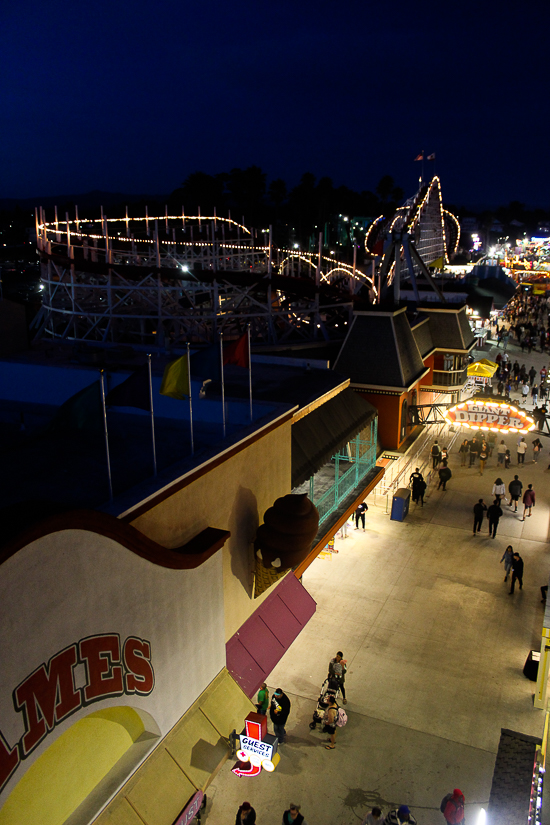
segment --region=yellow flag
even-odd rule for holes
[[[160,394],[181,400],[190,396],[190,386],[187,355],[169,363],[165,368],[160,390]]]
[[[444,259],[443,257],[439,257],[439,258],[430,263],[429,266],[438,269],[442,269],[444,266]]]

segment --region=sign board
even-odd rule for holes
[[[204,795],[202,790],[198,790],[189,801],[186,806],[172,825],[189,825],[196,816],[200,809]]]
[[[535,428],[535,420],[524,411],[504,402],[469,399],[469,400],[453,406],[447,409],[444,414],[445,421],[476,430],[509,433],[526,433]]]
[[[262,769],[270,772],[274,770],[280,759],[277,749],[278,743],[277,737],[267,733],[267,720],[265,716],[252,712],[245,718],[245,730],[239,735],[240,747],[237,753],[238,763],[232,770],[238,777],[249,776],[258,776]]]

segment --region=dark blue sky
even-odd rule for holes
[[[94,4],[21,1],[2,5],[0,65],[2,136],[0,143],[0,197],[37,197],[102,189],[132,193],[169,193],[193,171],[212,173],[257,164],[272,178],[283,177],[292,187],[305,170],[359,190],[374,188],[381,175],[390,173],[409,196],[415,191],[420,165],[412,160],[419,151],[436,152],[444,199],[451,203],[495,204],[517,199],[532,205],[550,206],[546,42],[550,15],[548,1],[516,6],[512,17],[504,4],[493,2],[325,2],[249,2],[96,0]]]

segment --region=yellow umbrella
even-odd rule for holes
[[[497,364],[485,363],[482,361],[478,361],[468,366],[467,372],[468,376],[490,378],[494,375],[498,368]]]

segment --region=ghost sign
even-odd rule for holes
[[[511,432],[527,433],[535,427],[534,419],[528,415],[526,411],[518,409],[510,404],[493,401],[470,399],[466,401],[448,408],[444,413],[444,417],[449,423],[467,427],[471,429],[506,433]]]

